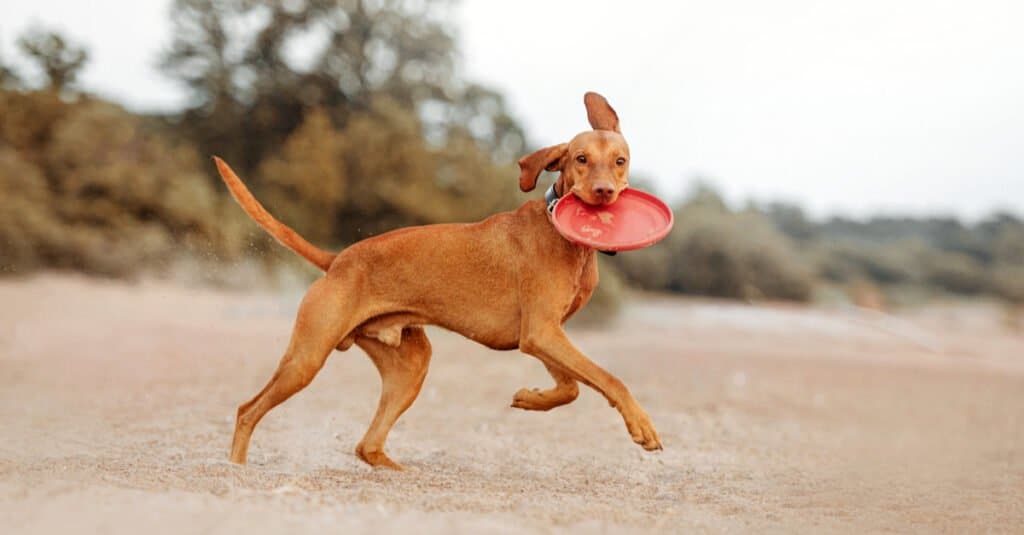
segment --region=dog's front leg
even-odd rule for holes
[[[573,345],[557,322],[545,322],[539,326],[526,326],[520,342],[520,350],[536,357],[549,366],[554,366],[569,373],[577,380],[593,388],[603,395],[613,407],[618,409],[633,440],[647,450],[661,450],[662,446],[658,434],[646,412],[634,398],[626,386],[616,377],[593,362]]]

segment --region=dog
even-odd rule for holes
[[[422,327],[432,324],[461,334],[496,351],[517,349],[540,360],[556,383],[547,390],[521,389],[513,395],[512,407],[543,412],[572,402],[579,394],[578,382],[597,390],[621,415],[632,440],[647,450],[660,450],[663,446],[647,413],[620,380],[590,360],[571,343],[562,324],[587,303],[599,281],[595,250],[566,241],[553,227],[545,201],[530,200],[514,211],[500,213],[479,222],[408,227],[363,240],[335,254],[319,249],[270,215],[223,160],[214,157],[220,176],[245,212],[275,239],[325,272],[309,289],[302,300],[287,349],[276,371],[261,392],[239,407],[229,460],[244,465],[252,432],[266,413],[311,383],[332,350],[344,351],[356,344],[366,352],[381,375],[382,389],[376,415],[354,452],[370,466],[403,469],[384,453],[384,444],[391,427],[419,394],[430,362],[431,345]],[[568,142],[543,148],[519,160],[521,191],[532,192],[543,170],[560,172],[553,190],[558,197],[571,194],[590,205],[611,205],[628,185],[629,147],[621,132],[617,114],[604,97],[589,91],[583,98],[592,130],[581,133]]]

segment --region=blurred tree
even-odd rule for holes
[[[317,243],[330,244],[339,239],[336,214],[344,207],[348,185],[348,178],[344,164],[346,141],[343,135],[333,127],[324,109],[316,108],[307,113],[301,125],[287,140],[280,154],[264,160],[257,175],[262,178],[267,194],[267,204],[272,205],[275,214],[295,228],[305,237]]]
[[[0,89],[14,89],[20,87],[22,83],[21,77],[13,67],[7,64],[2,54],[0,54]]]
[[[478,149],[468,134],[452,131],[444,147],[434,148],[423,138],[421,120],[391,99],[382,97],[373,102],[368,110],[353,113],[343,129],[335,129],[323,109],[314,109],[307,113],[301,125],[287,140],[281,153],[264,161],[259,171],[267,204],[305,236],[324,244],[341,245],[394,228],[416,224],[476,220],[516,204],[516,182],[511,172],[498,172],[488,157]]]
[[[163,70],[192,89],[195,104],[183,118],[204,151],[220,153],[244,170],[251,170],[278,148],[303,119],[303,109],[321,108],[337,127],[343,127],[354,112],[367,111],[376,97],[385,96],[402,108],[422,116],[430,141],[442,146],[453,128],[467,129],[485,152],[510,162],[523,150],[522,131],[506,112],[499,94],[461,80],[454,69],[454,44],[447,26],[451,3],[398,0],[177,0],[171,13],[176,35],[162,62]]]
[[[828,281],[846,283],[865,279],[884,285],[918,283],[923,277],[922,260],[929,249],[920,239],[907,239],[899,242],[889,243],[874,243],[850,240],[830,241],[815,244],[814,253],[818,258],[817,266],[818,274]]]
[[[991,292],[1011,303],[1024,304],[1024,265],[1019,265],[1001,264],[996,266],[991,275]]]
[[[172,17],[177,32],[162,64],[165,71],[191,88],[195,102],[178,123],[204,152],[223,155],[251,179],[251,186],[297,230],[318,242],[338,245],[403,225],[477,219],[512,204],[515,198],[515,162],[525,149],[522,131],[506,110],[501,94],[460,79],[455,68],[455,50],[448,26],[451,2],[339,0],[176,0]]]
[[[982,222],[979,226],[982,232],[988,236],[991,246],[991,255],[997,263],[1011,264],[1024,269],[1024,221],[1010,214],[1001,213],[995,215],[991,218]]]
[[[760,210],[772,221],[779,230],[791,238],[798,241],[808,241],[816,237],[816,229],[814,224],[807,219],[803,209],[799,206],[791,203],[773,202]]]
[[[18,44],[21,49],[38,67],[44,75],[46,88],[56,92],[66,91],[72,87],[80,71],[85,65],[88,59],[88,52],[82,47],[75,45],[56,32],[39,29],[34,29],[19,38]]]

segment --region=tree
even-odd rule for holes
[[[220,154],[241,169],[261,198],[299,231],[320,243],[339,245],[404,225],[477,219],[515,203],[515,163],[525,148],[522,130],[507,111],[503,97],[491,89],[460,79],[455,64],[455,45],[448,26],[451,3],[396,0],[176,0],[172,17],[176,36],[162,63],[164,71],[190,88],[194,102],[177,123],[205,154]]]
[[[815,238],[816,229],[813,223],[808,220],[802,208],[795,204],[783,202],[772,202],[762,209],[764,213],[776,226],[784,234],[797,241],[805,242]]]
[[[35,63],[44,75],[46,88],[56,92],[61,92],[71,88],[81,70],[85,65],[88,59],[88,53],[86,49],[75,45],[56,32],[39,29],[34,29],[19,38],[18,45],[25,54]]]
[[[7,89],[21,87],[21,80],[20,76],[15,69],[5,63],[2,55],[0,55],[0,89]]]
[[[500,94],[460,80],[456,73],[454,44],[447,25],[451,3],[396,0],[308,0],[304,2],[277,0],[176,0],[172,17],[175,37],[161,64],[165,72],[191,88],[194,104],[184,115],[185,122],[204,151],[226,156],[244,170],[251,170],[277,150],[302,121],[304,110],[316,108],[327,114],[335,126],[342,129],[354,113],[368,111],[376,98],[383,97],[424,119],[424,134],[440,147],[454,131],[469,131],[481,149],[496,160],[512,162],[524,147],[522,131],[506,112]],[[309,53],[301,59],[289,52],[299,48]]]

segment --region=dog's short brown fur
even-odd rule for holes
[[[661,449],[660,439],[648,416],[621,381],[591,361],[569,341],[562,324],[588,301],[599,279],[594,250],[567,242],[553,227],[542,200],[528,201],[515,211],[498,214],[478,223],[434,225],[406,228],[364,240],[335,255],[319,249],[275,219],[260,205],[226,163],[215,157],[219,173],[244,210],[276,239],[326,272],[324,276],[312,284],[301,303],[289,345],[273,377],[253,399],[239,406],[230,459],[245,464],[252,430],[267,412],[309,384],[334,349],[346,350],[354,343],[366,351],[381,375],[382,391],[376,415],[355,451],[369,465],[402,468],[382,451],[392,425],[417,397],[428,369],[432,348],[421,326],[434,324],[459,333],[492,349],[517,349],[541,359],[556,384],[548,390],[520,389],[513,397],[512,406],[528,410],[547,410],[572,402],[578,395],[578,381],[598,390],[621,414],[633,440],[647,450]],[[593,131],[582,132],[569,142],[536,151],[520,160],[520,186],[523,191],[533,190],[542,170],[561,171],[555,187],[559,196],[572,192],[589,205],[612,204],[627,185],[629,149],[620,131],[617,114],[598,93],[586,93],[584,100]]]

